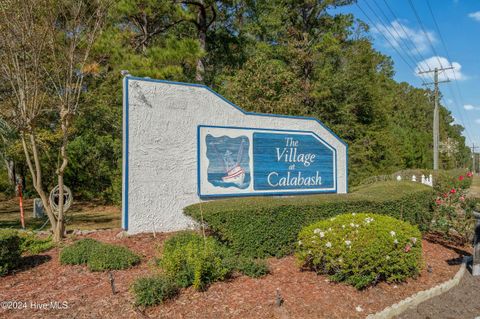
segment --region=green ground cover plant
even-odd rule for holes
[[[140,262],[140,257],[132,252],[126,247],[103,243],[92,239],[80,239],[73,244],[64,248],[60,254],[60,261],[62,264],[79,265],[86,264],[91,271],[118,270],[129,268]]]
[[[22,251],[20,246],[21,240],[19,236],[17,231],[12,230],[8,229],[0,229],[0,276],[5,275],[19,265],[21,259],[21,255]]]
[[[317,222],[302,229],[299,235],[295,253],[297,260],[302,267],[322,274],[328,274],[332,280],[351,284],[359,290],[381,281],[394,282],[404,281],[407,277],[414,277],[418,275],[422,266],[422,252],[421,233],[418,228],[400,220],[387,216],[368,213],[348,213]]]
[[[179,287],[175,280],[168,276],[162,275],[152,275],[154,276],[145,277],[137,279],[132,286],[132,291],[135,297],[135,305],[144,307],[151,306],[162,303],[178,295],[179,291]]]
[[[215,237],[229,246],[235,254],[258,258],[273,256],[281,257],[293,253],[298,234],[303,227],[320,220],[329,218],[347,212],[370,212],[388,215],[411,223],[418,226],[421,230],[428,230],[432,216],[433,194],[432,188],[418,183],[389,181],[366,185],[348,194],[315,195],[288,197],[254,197],[212,201],[205,203],[192,205],[185,208],[185,213],[200,222],[204,222],[207,228],[213,233]],[[200,211],[200,204],[202,209],[202,215]]]
[[[54,244],[51,237],[41,238],[37,236],[32,232],[24,232],[19,235],[21,240],[21,244],[20,245],[22,253],[25,253],[33,255],[41,253],[49,250],[54,247]]]

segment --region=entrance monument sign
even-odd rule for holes
[[[204,85],[173,82],[126,76],[124,80],[124,92],[123,181],[122,226],[130,233],[157,231],[172,231],[190,227],[194,223],[182,213],[184,206],[221,197],[313,194],[318,193],[347,193],[347,145],[317,119],[311,118],[246,112]]]

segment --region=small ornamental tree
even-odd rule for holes
[[[30,172],[33,185],[42,201],[54,233],[54,240],[59,241],[64,235],[65,227],[64,204],[64,175],[68,162],[67,148],[69,140],[69,134],[83,94],[86,90],[85,80],[96,68],[94,63],[90,60],[90,51],[101,30],[108,6],[108,2],[101,0],[13,0],[0,4],[0,51],[1,77],[8,85],[9,92],[8,101],[2,108],[5,117],[19,133],[26,161]],[[40,161],[39,130],[45,127],[50,128],[59,139],[58,148],[59,159],[55,174],[59,188],[59,196],[58,211],[54,212],[48,200],[48,191],[45,186],[42,173],[45,165]]]

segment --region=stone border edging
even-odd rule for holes
[[[416,306],[421,303],[441,294],[444,293],[457,285],[465,274],[466,268],[467,263],[471,260],[472,256],[468,256],[463,258],[462,265],[453,278],[427,290],[422,291],[418,292],[411,296],[397,303],[387,307],[383,310],[374,314],[371,314],[366,317],[368,319],[388,319],[393,317],[399,315],[408,309]]]

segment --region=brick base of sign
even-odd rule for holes
[[[409,309],[417,306],[421,303],[446,292],[457,285],[463,277],[467,268],[467,264],[471,261],[471,257],[464,257],[461,267],[453,278],[430,289],[423,291],[421,291],[393,305],[392,305],[377,313],[368,315],[366,319],[387,319],[392,318],[401,314],[405,311]]]

